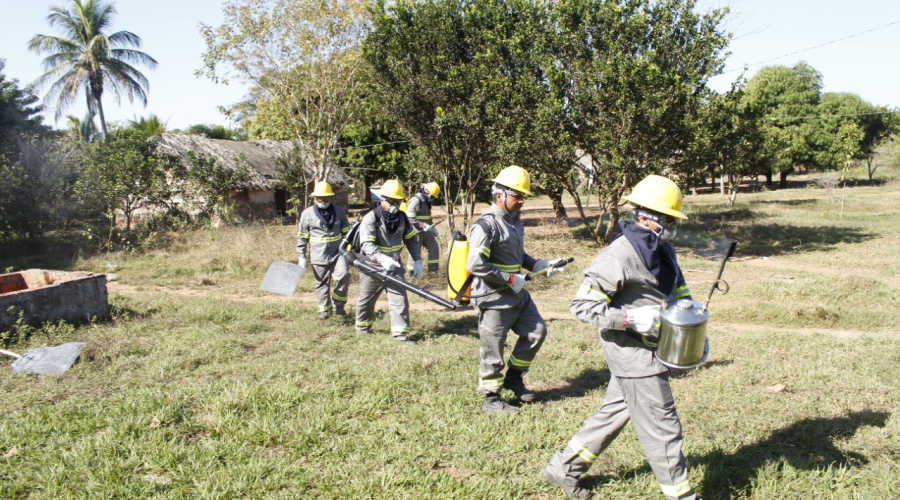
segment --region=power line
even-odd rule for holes
[[[900,20],[894,21],[881,26],[833,40],[817,45],[796,51],[752,64],[745,65],[740,68],[724,71],[719,74],[726,74],[744,70],[752,66],[757,66],[788,57],[819,48],[842,41],[862,35],[882,29],[893,25],[900,24]]]

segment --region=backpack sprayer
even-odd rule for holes
[[[474,277],[467,271],[467,262],[469,250],[469,245],[466,235],[459,231],[454,231],[451,240],[448,253],[447,275],[448,279],[447,294],[456,304],[465,305],[473,298],[479,298],[500,292],[510,287],[510,284],[481,295],[471,295],[471,284]],[[553,269],[560,268],[575,260],[571,257],[556,264],[549,266],[543,270],[527,274],[525,280],[529,281],[534,277],[544,275]]]

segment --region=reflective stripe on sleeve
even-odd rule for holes
[[[398,251],[400,251],[403,247],[402,243],[398,245],[390,246],[382,246],[376,245],[377,248],[383,253],[392,253]]]
[[[597,302],[604,301],[607,303],[611,302],[610,297],[604,293],[591,287],[588,283],[583,283],[578,290],[575,296],[576,299],[589,300]]]
[[[404,234],[404,240],[407,240],[413,237],[417,234],[417,231],[415,229],[411,229],[405,236]]]
[[[509,273],[518,273],[521,269],[521,264],[510,264],[510,265],[491,262],[488,263],[495,267],[496,267],[502,271]]]
[[[686,284],[682,286],[677,288],[676,291],[676,298],[683,298],[691,296],[691,295],[690,291]]]
[[[489,258],[491,254],[491,251],[489,247],[485,246],[481,246],[479,249],[479,252],[486,257]]]

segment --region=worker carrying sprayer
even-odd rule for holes
[[[403,187],[398,180],[387,180],[378,193],[380,198],[379,205],[368,213],[362,220],[359,236],[361,253],[364,257],[380,266],[388,273],[402,280],[405,273],[400,261],[401,251],[405,243],[413,263],[412,276],[419,279],[423,271],[423,263],[416,231],[405,214],[398,209],[404,197]],[[410,330],[409,303],[406,289],[387,285],[385,281],[365,273],[360,273],[360,293],[356,311],[356,330],[358,334],[370,334],[374,320],[376,302],[382,291],[387,291],[392,338],[406,343],[415,344],[409,337]]]
[[[528,371],[547,334],[545,323],[525,286],[527,270],[548,276],[561,271],[567,260],[558,259],[551,262],[533,258],[524,252],[524,229],[519,217],[525,195],[531,195],[531,179],[527,171],[518,166],[509,166],[501,171],[493,181],[491,190],[493,203],[472,226],[468,235],[468,253],[466,268],[473,278],[471,282],[471,300],[478,312],[479,335],[481,342],[479,372],[479,391],[485,395],[481,411],[509,413],[518,411],[518,407],[507,404],[500,396],[502,389],[510,389],[520,401],[526,403],[534,400],[535,393],[527,389],[523,380],[523,374]],[[504,344],[511,329],[518,337],[506,366],[504,359]]]
[[[315,288],[318,304],[318,318],[323,319],[328,318],[332,312],[339,316],[345,316],[349,279],[348,266],[344,259],[340,258],[339,243],[350,227],[344,208],[333,204],[334,193],[331,185],[325,181],[315,183],[312,194],[313,204],[302,212],[300,218],[296,249],[298,253],[298,264],[304,271],[307,267],[307,247],[309,251],[309,259],[315,279]]]
[[[409,200],[406,212],[412,224],[418,232],[419,243],[427,252],[427,271],[431,273],[439,271],[440,262],[440,250],[437,241],[438,233],[432,218],[431,211],[433,201],[440,196],[440,186],[435,182],[428,182]],[[408,266],[413,264],[408,262]]]
[[[666,499],[696,499],[696,494],[689,480],[687,466],[682,450],[682,429],[669,384],[669,369],[654,356],[659,328],[661,305],[691,296],[676,260],[676,255],[670,240],[675,237],[677,225],[684,220],[682,193],[674,182],[662,176],[650,175],[639,182],[625,199],[633,207],[632,220],[620,222],[622,234],[598,254],[584,274],[584,279],[569,308],[578,320],[598,328],[611,377],[602,406],[591,416],[563,450],[556,453],[543,471],[544,478],[561,489],[570,497],[586,499],[593,495],[578,481],[630,420],[647,459]]]

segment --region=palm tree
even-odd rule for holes
[[[56,104],[56,117],[57,121],[81,91],[85,91],[90,117],[99,114],[102,132],[106,136],[107,128],[101,100],[105,88],[112,89],[117,101],[124,95],[132,102],[136,96],[146,107],[149,84],[145,76],[131,65],[139,62],[153,69],[158,62],[145,53],[129,47],[141,47],[141,38],[129,31],[120,31],[106,35],[116,11],[112,4],[91,0],[72,0],[72,8],[69,12],[62,7],[52,7],[47,19],[50,26],[62,30],[64,37],[36,34],[28,43],[29,48],[39,54],[49,54],[43,61],[45,73],[36,80],[37,85],[53,82],[45,98],[46,102]]]
[[[157,115],[151,114],[148,118],[143,117],[137,118],[128,121],[128,127],[146,132],[149,135],[155,135],[167,132],[167,123],[160,120]]]

